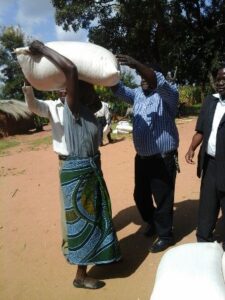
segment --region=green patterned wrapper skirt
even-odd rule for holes
[[[69,263],[79,265],[100,264],[109,263],[120,260],[121,256],[117,238],[112,221],[112,217],[110,199],[107,189],[100,167],[100,158],[97,154],[94,158],[89,158],[81,159],[76,157],[70,156],[64,161],[61,171],[60,177],[63,194],[66,219],[66,223],[68,242],[68,253],[65,255]]]

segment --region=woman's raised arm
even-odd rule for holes
[[[41,42],[37,40],[35,40],[30,44],[29,49],[32,55],[40,55],[44,56],[48,59],[60,69],[61,69],[65,76],[66,80],[67,102],[70,109],[75,116],[79,114],[79,98],[78,77],[78,73],[76,65],[71,61],[67,58],[56,51],[46,46]]]

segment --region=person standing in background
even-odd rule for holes
[[[104,133],[104,129],[108,124],[108,130],[109,132],[107,134],[108,141],[109,143],[113,143],[114,141],[111,137],[111,115],[108,103],[106,102],[101,101],[102,105],[102,108],[98,111],[95,114],[96,117],[98,121],[98,134],[99,146],[103,146],[104,145],[103,140]]]
[[[58,99],[54,101],[55,100],[41,100],[34,97],[34,93],[32,87],[26,79],[24,88],[23,86],[23,91],[26,103],[27,103],[29,110],[36,114],[37,116],[49,119],[52,131],[52,141],[53,151],[58,155],[59,163],[59,173],[61,172],[62,162],[66,159],[68,155],[68,151],[65,139],[64,129],[64,125],[63,116],[66,93],[65,89],[59,90],[58,93]],[[65,217],[64,204],[62,191],[60,186],[60,193],[61,215],[62,241],[62,249],[64,255],[68,252],[68,245],[67,238]]]
[[[144,221],[148,224],[146,232],[146,236],[152,236],[156,234],[158,238],[154,242],[150,249],[153,253],[162,251],[174,244],[173,229],[173,212],[174,196],[176,173],[179,171],[177,150],[179,142],[178,131],[175,123],[175,119],[177,112],[179,96],[176,86],[167,81],[157,66],[147,66],[132,58],[126,55],[117,55],[118,62],[122,65],[126,65],[135,69],[142,78],[140,87],[133,89],[125,86],[122,82],[111,88],[115,95],[121,98],[133,107],[133,139],[136,152],[135,161],[135,176],[134,199],[138,209]]]
[[[199,206],[197,230],[196,234],[198,242],[210,242],[214,241],[213,233],[217,222],[220,207],[222,211],[222,226],[223,230],[222,237],[222,245],[225,252],[225,64],[222,64],[218,70],[215,82],[217,93],[207,96],[203,103],[196,125],[196,132],[193,137],[187,153],[185,156],[186,162],[190,164],[194,164],[193,158],[197,148],[201,143],[201,147],[199,151],[197,172],[197,176],[201,178],[200,199]]]

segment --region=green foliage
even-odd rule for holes
[[[21,88],[23,84],[24,80],[24,76],[21,69],[19,65],[15,54],[14,49],[25,46],[31,42],[31,37],[26,36],[20,28],[21,27],[0,27],[0,65],[1,69],[0,80],[3,84],[0,91],[0,99],[9,99],[24,100],[24,96]],[[56,96],[51,92],[47,92],[35,91],[36,97],[42,99],[51,99],[51,96]]]
[[[220,61],[224,59],[225,37],[224,33],[225,25],[225,9],[224,0],[205,1],[203,0],[162,0],[142,1],[138,0],[126,1],[122,0],[112,1],[108,0],[90,1],[82,1],[52,0],[53,5],[56,10],[56,23],[63,26],[65,30],[69,30],[71,26],[76,32],[79,28],[84,28],[89,30],[89,37],[90,41],[103,46],[111,50],[115,53],[121,53],[130,55],[143,62],[147,61],[151,62],[156,61],[163,67],[164,71],[173,70],[175,66],[178,66],[178,81],[182,84],[186,79],[191,83],[202,84],[203,90],[205,84],[209,82],[210,73],[213,69],[217,68]]]
[[[34,122],[36,130],[37,131],[41,131],[43,130],[43,126],[48,124],[49,122],[49,120],[45,118],[41,117],[37,115],[34,115]]]
[[[202,89],[200,86],[195,86],[185,85],[179,87],[179,99],[180,103],[184,103],[190,106],[202,103],[203,99],[209,94],[212,94],[213,92],[212,88],[209,85],[205,87],[204,92],[203,94]]]
[[[110,88],[105,87],[101,86],[95,86],[95,89],[101,100],[105,102],[109,102],[111,111],[114,116],[124,116],[128,107],[129,107],[129,104],[119,100],[118,97],[115,97]],[[129,87],[134,88],[137,86],[134,80],[134,79],[133,75],[129,72],[125,72],[127,73],[122,73],[121,77],[122,77],[123,82]]]
[[[103,87],[97,86],[95,89],[101,100],[110,104],[110,110],[113,116],[123,116],[126,112],[126,110],[128,106],[129,105],[122,101],[119,101],[118,97],[115,97],[110,88]]]
[[[2,74],[0,80],[4,83],[1,92],[1,97],[4,99],[13,99],[22,100],[23,98],[21,87],[23,83],[23,76],[20,68],[18,62],[17,64],[16,56],[13,51],[16,48],[25,46],[25,35],[19,27],[16,28],[12,27],[2,27],[0,33],[0,60],[1,72]]]
[[[201,95],[201,91],[199,86],[193,87],[194,86],[184,85],[179,87],[179,97],[180,103],[186,103],[190,105],[197,103],[201,103],[202,102]]]
[[[209,82],[210,72],[218,67],[219,62],[224,58],[224,47],[225,43],[224,34],[224,26],[225,8],[223,0],[210,1],[196,0],[174,0],[170,2],[171,14],[174,18],[173,23],[174,37],[172,50],[169,55],[170,59],[176,61],[178,66],[178,76],[188,80],[191,83],[202,84],[203,91],[204,93],[204,85]]]

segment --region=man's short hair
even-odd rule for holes
[[[224,69],[225,69],[225,61],[220,61],[217,66],[215,66],[212,70],[212,74],[214,79],[216,77],[219,70]]]

